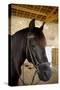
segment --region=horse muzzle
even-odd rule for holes
[[[38,76],[40,80],[44,81],[48,81],[50,79],[51,75],[51,70],[50,66],[46,63],[39,65],[38,68]]]

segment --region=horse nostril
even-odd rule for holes
[[[46,72],[45,71],[44,74],[47,78],[48,76]]]
[[[44,73],[44,77],[45,81],[49,80],[50,79],[50,75],[49,71],[45,72]]]

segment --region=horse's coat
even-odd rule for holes
[[[33,19],[30,23],[28,28],[26,28],[17,32],[13,35],[11,35],[13,36],[9,35],[9,85],[14,86],[18,84],[18,80],[20,75],[21,75],[21,66],[24,62],[26,58],[27,58],[29,62],[33,63],[33,64],[37,70],[38,75],[41,80],[45,81],[49,80],[51,75],[51,71],[50,67],[48,63],[48,61],[45,50],[46,42],[45,37],[43,33],[43,29],[44,23],[43,24],[40,28],[36,27],[35,26],[35,19]]]

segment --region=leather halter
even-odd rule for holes
[[[36,68],[36,70],[33,76],[31,84],[33,84],[34,78],[35,78],[37,72],[38,73],[38,72],[40,73],[40,71],[38,67],[39,65],[42,65],[42,64],[48,64],[49,65],[50,63],[49,62],[42,62],[42,60],[40,60],[41,63],[38,62],[37,60],[36,57],[34,57],[34,59],[33,59],[33,56],[35,56],[35,53],[33,52],[32,47],[30,46],[30,40],[35,37],[33,35],[30,36],[29,34],[27,36],[26,56],[27,56],[29,50],[29,54],[30,54],[31,60],[35,68]],[[33,53],[33,56],[32,56],[32,53]],[[35,62],[34,61],[35,60]],[[36,62],[36,63],[35,63]]]
[[[31,46],[30,45],[30,41],[32,37],[33,39],[33,36],[29,36],[28,35],[27,40],[26,53],[26,57],[28,53],[28,50],[31,58],[31,60],[32,62],[36,69],[38,65],[39,64],[36,59],[36,57],[34,57],[34,58],[36,62],[36,65],[35,63],[32,56],[32,52],[34,54]]]
[[[44,64],[46,64],[44,63],[49,64],[49,62],[42,62],[41,58],[39,63],[39,60],[38,62],[35,56],[34,50],[33,52],[31,45],[30,47],[30,40],[35,37],[32,35],[30,37],[29,33],[27,36],[27,40],[26,53],[26,57],[28,53],[28,50],[31,58],[31,60],[34,66],[37,70],[38,72],[39,70],[38,65]],[[34,60],[33,58],[34,55]],[[33,53],[33,57],[32,55]],[[34,63],[36,62],[36,64]],[[35,62],[34,61],[35,59]]]

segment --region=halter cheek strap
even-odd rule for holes
[[[39,65],[41,64],[37,61],[34,50],[33,49],[30,42],[31,40],[34,36],[33,35],[29,36],[28,34],[27,40],[26,53],[26,57],[28,53],[28,50],[31,58],[31,60],[34,66],[37,70],[38,72],[38,65]],[[39,61],[42,63],[42,60]]]
[[[36,56],[34,55],[32,56],[32,49],[30,45],[30,40],[33,36],[28,36],[28,38],[27,38],[26,56],[27,56],[29,50],[30,57],[31,57],[31,60],[32,60],[33,65],[36,67],[35,62],[34,63],[33,56]],[[38,64],[37,60],[35,60],[37,65]],[[34,57],[35,59],[36,57]],[[33,54],[34,54],[34,53]]]

